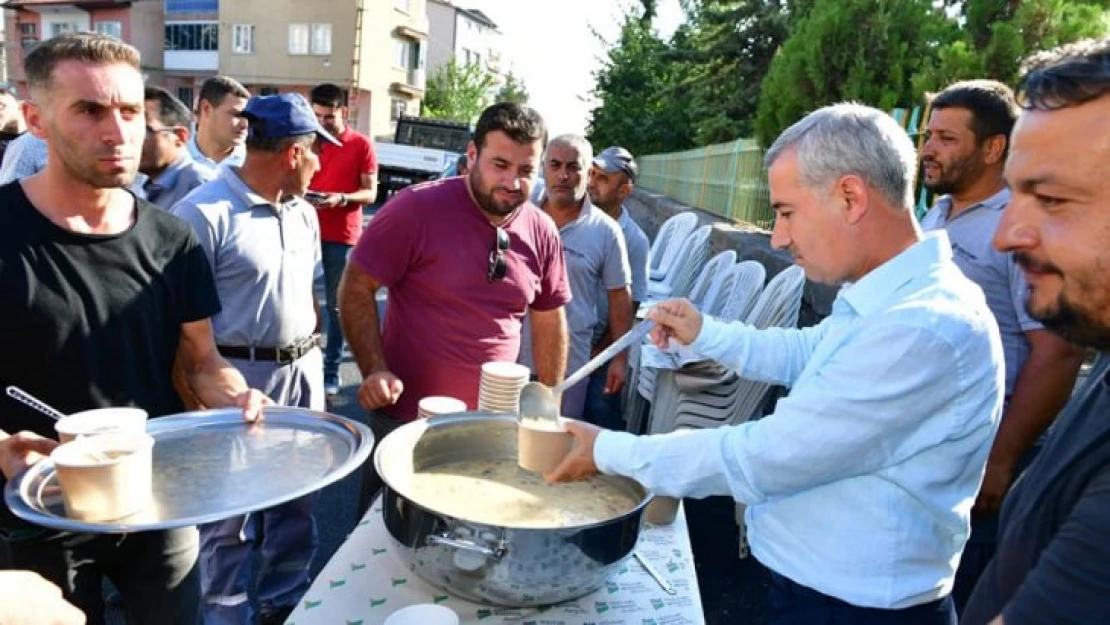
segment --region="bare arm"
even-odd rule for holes
[[[609,307],[608,312],[608,324],[611,340],[624,335],[631,329],[634,310],[632,303],[630,290],[627,286],[622,288],[609,290],[607,294]],[[609,394],[617,393],[623,388],[627,375],[628,351],[624,350],[612,359],[609,365],[604,393]]]
[[[1033,445],[1053,421],[1070,397],[1084,354],[1082,349],[1069,343],[1062,338],[1046,330],[1033,330],[1025,333],[1030,342],[1031,351],[1019,374],[990,453],[985,478],[976,505],[977,510],[987,512],[997,511],[1005,494],[1011,485],[1015,469],[1020,459]]]
[[[338,289],[340,316],[343,331],[364,379],[358,393],[360,404],[369,411],[396,403],[403,390],[403,383],[389,371],[382,348],[376,297],[381,284],[353,263],[348,263]]]
[[[250,422],[261,417],[261,407],[273,402],[259,391],[249,388],[241,373],[227,362],[217,351],[210,319],[204,319],[181,324],[181,337],[178,349],[178,358],[188,387],[201,405],[209,407],[240,407],[244,409],[244,418]]]
[[[312,202],[315,207],[328,209],[342,207],[348,207],[354,204],[371,204],[376,200],[377,186],[376,174],[361,174],[360,179],[360,190],[350,193],[325,193],[323,199]]]
[[[567,362],[568,344],[569,340],[564,308],[563,306],[547,311],[529,310],[532,332],[534,364],[539,381],[550,386],[556,384],[564,378]]]

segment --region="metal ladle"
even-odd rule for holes
[[[539,382],[529,382],[522,388],[519,398],[520,415],[524,417],[543,419],[557,420],[561,413],[559,398],[563,392],[584,379],[620,352],[640,340],[649,333],[655,325],[654,321],[647,319],[640,323],[556,386],[551,387]]]

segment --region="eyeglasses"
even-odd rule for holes
[[[151,135],[156,134],[160,132],[174,132],[179,126],[168,127],[158,128],[154,128],[148,125],[146,128],[146,134]]]
[[[510,243],[510,238],[508,233],[502,228],[496,227],[496,239],[494,245],[491,249],[489,256],[489,261],[487,271],[487,282],[498,282],[504,279],[507,271],[507,263],[503,254],[509,249]]]

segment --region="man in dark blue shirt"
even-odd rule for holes
[[[960,622],[967,625],[1056,625],[1100,623],[1110,619],[1110,448],[1110,277],[1110,185],[1105,174],[1110,168],[1110,39],[1074,44],[1030,59],[1019,92],[1024,110],[1013,132],[1005,176],[1013,194],[995,234],[995,247],[1013,253],[1029,284],[1026,306],[1032,316],[1074,343],[1102,351],[1102,357],[1086,384],[1061,415],[1040,456],[1019,480],[1003,504],[997,554],[977,585]]]

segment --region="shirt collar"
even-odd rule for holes
[[[237,167],[222,168],[220,175],[226,183],[238,203],[245,206],[252,207],[265,206],[276,212],[293,204],[299,200],[294,196],[289,196],[279,206],[252,190],[240,177]]]
[[[862,317],[878,310],[905,284],[932,271],[936,265],[951,262],[952,252],[948,236],[944,230],[926,233],[923,239],[873,270],[854,283],[845,285],[837,296],[837,302],[843,302]]]
[[[991,196],[972,205],[958,215],[957,218],[982,208],[993,211],[999,211],[1004,210],[1011,198],[1011,190],[1007,187],[1004,188]],[[949,213],[952,206],[952,199],[950,195],[944,195],[936,201],[936,207],[939,209],[942,222],[947,222]]]
[[[179,158],[168,166],[155,178],[148,183],[162,189],[172,188],[180,175],[189,165],[193,163],[193,159],[187,150],[183,150]]]
[[[564,232],[575,227],[587,219],[593,210],[601,210],[599,209],[595,209],[589,199],[588,195],[583,198],[583,204],[578,216],[573,220],[564,225],[560,230],[560,232]]]

